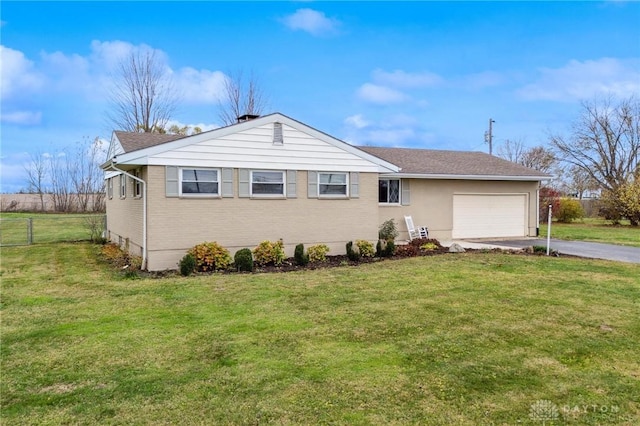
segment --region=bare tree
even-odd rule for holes
[[[626,183],[637,170],[639,165],[640,145],[640,102],[637,97],[633,96],[622,100],[615,104],[609,99],[599,101],[583,102],[581,115],[573,124],[570,136],[552,135],[550,141],[560,157],[566,162],[573,165],[581,170],[605,190],[614,191]]]
[[[545,173],[551,173],[557,164],[556,157],[552,151],[542,146],[528,148],[520,141],[516,141],[506,140],[504,144],[499,147],[497,151],[497,156],[539,171]]]
[[[100,164],[103,160],[102,141],[97,137],[92,141],[86,137],[83,143],[78,144],[75,155],[71,160],[71,164],[68,164],[70,178],[74,192],[74,196],[76,200],[77,208],[81,211],[99,211],[103,210],[104,198],[104,177]]]
[[[167,123],[171,118],[177,107],[179,96],[163,64],[156,56],[155,52],[148,50],[141,52],[133,52],[119,63],[117,74],[114,78],[114,86],[110,94],[112,109],[108,116],[114,127],[122,130],[136,132],[163,132]]]
[[[523,142],[519,140],[515,141],[507,139],[504,144],[499,146],[497,150],[497,156],[512,162],[516,163],[520,163],[526,150],[526,148]]]
[[[71,175],[69,167],[70,162],[66,152],[60,152],[50,156],[48,163],[48,173],[51,186],[51,196],[55,211],[64,212],[72,211],[73,205],[73,193]]]
[[[594,191],[599,188],[598,183],[594,181],[588,173],[582,168],[575,166],[571,166],[567,173],[568,180],[566,183],[568,191],[575,194],[577,198],[582,199],[586,191]]]
[[[38,194],[40,199],[40,210],[44,212],[45,206],[44,195],[46,191],[47,165],[46,159],[42,153],[38,152],[35,154],[30,154],[30,162],[25,168],[27,175],[28,183],[30,192]]]
[[[536,146],[525,151],[519,163],[525,166],[539,171],[545,173],[551,173],[557,164],[556,158],[553,152],[548,149],[541,146]]]
[[[267,99],[256,77],[252,72],[246,80],[242,71],[238,71],[229,75],[225,79],[223,98],[219,103],[219,118],[223,125],[230,125],[237,122],[237,118],[243,115],[258,115],[262,114],[268,103]]]

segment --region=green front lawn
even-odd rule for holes
[[[622,221],[620,225],[614,225],[609,221],[602,219],[586,218],[581,221],[567,224],[563,223],[552,222],[551,234],[552,238],[577,241],[588,241],[622,245],[640,247],[640,227],[631,227],[628,221]],[[540,233],[541,237],[547,238],[547,224],[543,222],[540,226]]]
[[[80,243],[2,249],[2,366],[1,399],[3,424],[422,424],[444,425],[515,424],[581,424],[640,424],[640,266],[604,261],[488,253],[431,256],[312,271],[266,274],[221,274],[201,277],[127,280],[95,261],[96,246]],[[546,400],[559,410],[532,410]]]

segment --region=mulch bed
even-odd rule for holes
[[[287,258],[279,265],[271,265],[261,266],[255,265],[253,273],[281,273],[297,271],[312,270],[351,266],[414,257],[445,255],[455,255],[456,253],[449,252],[449,248],[441,246],[437,240],[431,239],[413,240],[409,245],[415,246],[417,250],[398,249],[397,254],[391,257],[363,257],[356,261],[352,261],[345,255],[341,255],[327,256],[325,261],[319,262],[311,262],[305,266],[297,265],[294,258]],[[493,249],[465,249],[465,253],[505,253],[517,255],[532,256],[545,256],[545,253],[519,249],[507,250],[497,248]],[[160,271],[156,272],[138,271],[139,277],[160,278],[179,275],[178,271]],[[228,274],[242,273],[247,274],[250,272],[238,272],[231,270],[202,273],[197,273],[194,275]],[[427,243],[435,244],[435,248],[428,250],[420,250],[419,247]]]

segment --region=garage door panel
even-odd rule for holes
[[[525,236],[527,232],[526,194],[495,195],[491,194],[456,194],[453,199],[453,227],[452,234],[453,238],[483,238],[506,237],[516,237]]]

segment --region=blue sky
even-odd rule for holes
[[[531,146],[546,143],[549,132],[566,131],[579,112],[580,102],[599,96],[626,96],[640,92],[640,3],[623,1],[555,2],[323,2],[1,2],[1,192],[27,188],[24,168],[30,153],[55,153],[87,138],[109,138],[112,130],[104,117],[109,107],[106,97],[113,66],[124,53],[149,46],[163,57],[184,97],[175,122],[211,128],[219,126],[218,103],[224,76],[234,71],[253,72],[270,101],[266,112],[278,111],[352,144],[488,151],[484,138],[489,118],[494,118],[494,150],[508,138]]]

